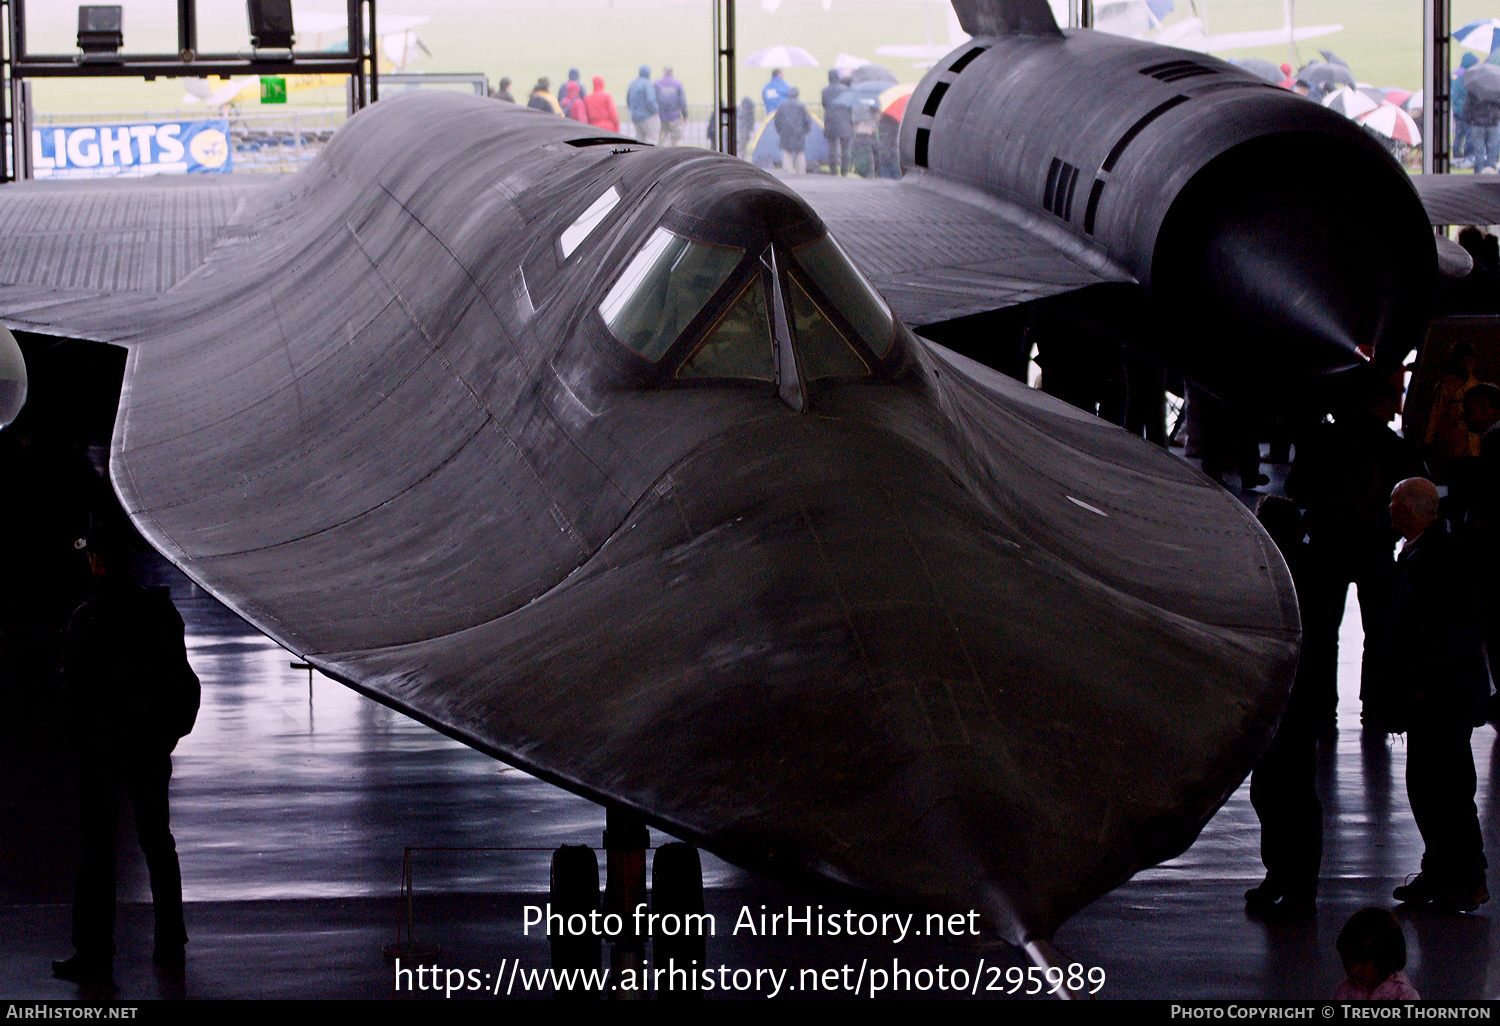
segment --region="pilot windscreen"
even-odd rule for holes
[[[744,249],[694,242],[658,227],[606,296],[598,310],[614,335],[630,348],[652,363],[660,359],[712,296],[717,292],[744,256]]]
[[[867,376],[871,372],[866,362],[851,346],[842,333],[804,289],[796,277],[791,277],[788,289],[798,355],[808,381],[831,377]]]
[[[709,333],[703,342],[677,371],[677,377],[744,378],[772,382],[776,379],[772,340],[763,279],[759,273],[751,278],[735,301]]]
[[[877,358],[883,359],[891,350],[895,337],[895,324],[888,307],[831,236],[825,235],[820,239],[796,248],[793,253],[797,261],[807,273],[816,289],[836,305],[837,310],[864,341]]]

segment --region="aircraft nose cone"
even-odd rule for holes
[[[440,716],[469,736],[507,739],[499,755],[585,793],[640,810],[652,821],[733,861],[792,877],[830,879],[932,910],[981,911],[988,926],[1015,940],[1047,936],[1068,916],[1139,869],[1180,851],[1244,776],[1270,734],[1295,666],[1295,628],[1207,623],[1120,589],[1030,538],[1027,517],[1003,512],[1004,497],[958,475],[936,417],[922,425],[873,399],[860,417],[840,415],[832,398],[807,415],[777,414],[728,430],[673,465],[592,561],[550,593],[496,622],[401,652],[393,668],[425,661],[427,677],[455,682]],[[1104,467],[1097,455],[1084,462],[1097,475],[1144,476],[1137,469]],[[1216,502],[1232,503],[1203,478],[1182,477]],[[1061,498],[1057,516],[1102,517]]]
[[[845,419],[783,417],[724,437],[677,465],[601,556],[601,568],[578,588],[600,591],[592,618],[632,637],[632,649],[660,652],[659,667],[600,665],[608,721],[619,730],[578,774],[609,773],[637,802],[727,857],[790,874],[813,873],[933,908],[976,909],[1014,940],[1049,935],[1058,922],[1136,870],[1180,851],[1247,772],[1281,708],[1294,649],[1288,637],[1254,631],[1214,630],[1125,595],[1043,550],[1000,518],[929,453],[889,431]],[[651,598],[609,605],[604,593]]]
[[[778,425],[763,440],[738,439],[744,453],[731,475],[748,486],[699,493],[691,464],[672,472],[684,515],[772,537],[795,571],[753,593],[724,596],[741,617],[780,621],[767,641],[784,665],[748,667],[745,677],[788,696],[789,704],[746,733],[744,744],[803,754],[760,771],[778,803],[740,819],[724,840],[771,835],[793,823],[821,841],[794,846],[832,863],[821,871],[931,906],[980,907],[1017,940],[1054,925],[1137,869],[1179,851],[1249,768],[1285,693],[1286,639],[1210,629],[1131,598],[1050,554],[930,458],[889,433],[852,423],[804,420]],[[705,508],[709,502],[729,502],[746,521]],[[1009,913],[985,896],[990,884],[1006,897]]]

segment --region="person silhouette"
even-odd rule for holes
[[[1449,911],[1471,912],[1489,900],[1482,832],[1475,802],[1477,779],[1471,746],[1472,730],[1485,722],[1491,688],[1483,651],[1479,593],[1481,574],[1439,521],[1439,493],[1431,481],[1415,478],[1401,481],[1391,493],[1390,519],[1403,538],[1387,632],[1391,642],[1386,654],[1397,700],[1393,705],[1408,736],[1406,782],[1411,810],[1424,844],[1420,873],[1393,891],[1395,900],[1412,904],[1432,903]]]
[[[1316,789],[1317,763],[1318,712],[1305,675],[1298,673],[1274,738],[1253,771],[1249,796],[1261,825],[1261,850],[1266,872],[1263,882],[1245,892],[1246,907],[1267,922],[1287,923],[1314,919],[1322,849],[1322,810]],[[1287,498],[1267,495],[1260,499],[1255,513],[1285,559],[1298,595],[1307,590],[1312,568],[1297,506]]]
[[[143,588],[133,579],[131,541],[125,529],[102,525],[92,529],[85,545],[96,592],[71,615],[63,642],[63,683],[69,701],[79,756],[78,790],[81,857],[73,913],[73,956],[52,962],[55,977],[80,982],[106,979],[112,974],[116,893],[116,820],[120,797],[128,795],[150,878],[155,920],[155,962],[169,970],[182,968],[187,938],[183,918],[180,867],[169,824],[168,785],[172,771],[170,755],[178,740],[192,729],[199,705],[199,683],[186,658],[184,623],[163,588]]]

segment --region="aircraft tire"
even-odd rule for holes
[[[668,981],[672,986],[658,985],[657,998],[661,1000],[690,1000],[703,998],[698,985],[706,959],[706,939],[698,926],[703,920],[688,918],[704,913],[703,877],[699,853],[695,846],[682,842],[672,842],[657,848],[652,869],[652,911],[659,916],[652,940],[654,966],[665,973],[659,979]],[[670,973],[673,968],[684,970],[682,975]]]
[[[600,879],[598,859],[593,849],[585,845],[563,845],[552,856],[550,879],[551,912],[562,917],[565,924],[570,916],[580,914],[586,917],[600,908]],[[601,940],[597,933],[589,931],[579,935],[551,935],[550,940],[551,964],[554,969],[596,971],[600,968]],[[597,990],[574,984],[556,992],[557,999],[587,1000],[598,998]]]

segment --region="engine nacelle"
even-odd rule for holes
[[[1393,366],[1421,341],[1438,270],[1435,246],[1423,207],[1404,172],[1379,141],[1352,120],[1213,57],[1083,30],[1070,30],[1057,37],[1015,35],[977,38],[933,66],[910,100],[900,136],[903,168],[955,180],[1039,211],[1107,254],[1146,286],[1167,329],[1157,355],[1206,382],[1257,379],[1243,355],[1257,352],[1264,376],[1295,370],[1322,379],[1363,365],[1356,346],[1372,345],[1378,362]]]

